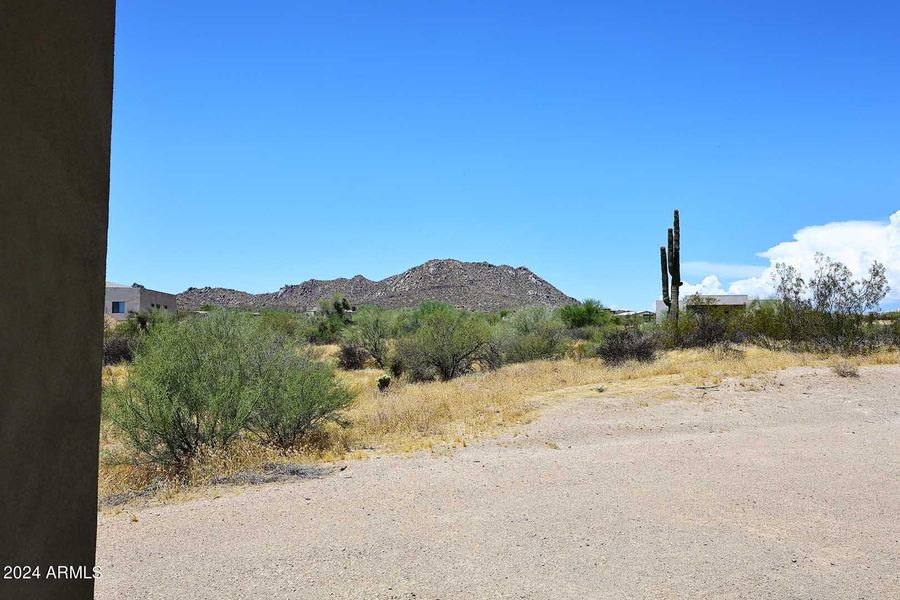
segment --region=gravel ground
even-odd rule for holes
[[[729,381],[714,389],[668,388],[665,399],[651,397],[618,399],[602,395],[557,401],[519,434],[445,453],[355,461],[322,477],[250,487],[239,493],[99,517],[97,598],[287,599],[576,598],[723,598],[886,599],[900,596],[900,367],[862,368],[860,379],[840,379],[827,370],[797,369],[741,381]]]

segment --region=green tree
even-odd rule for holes
[[[391,339],[397,335],[398,328],[396,316],[389,311],[373,306],[363,306],[354,314],[352,327],[344,331],[343,337],[345,342],[357,344],[366,350],[376,362],[380,368],[385,368],[388,363],[388,353]]]
[[[436,377],[444,381],[472,371],[475,365],[484,358],[484,353],[490,339],[490,330],[486,322],[476,315],[456,309],[446,305],[431,304],[417,316],[418,327],[410,334],[399,340],[397,350],[398,355],[408,376],[414,381],[432,379]]]

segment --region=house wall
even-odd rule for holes
[[[0,218],[0,476],[0,565],[41,566],[43,576],[52,564],[93,569],[96,541],[102,332],[107,236],[115,0],[3,0],[0,4]],[[55,579],[0,579],[0,598],[69,600],[93,598],[93,578]]]
[[[125,320],[130,312],[135,313],[153,308],[154,303],[173,313],[176,311],[176,295],[138,287],[107,287],[105,292],[104,307],[104,312],[117,320]],[[122,301],[126,302],[125,313],[112,313],[112,305],[113,301]]]
[[[123,320],[127,318],[129,312],[139,312],[141,309],[141,292],[140,288],[124,287],[107,287],[105,292],[104,307],[104,312],[117,320]],[[125,313],[112,313],[112,303],[115,301],[124,301],[126,304],[125,309]]]
[[[666,319],[668,312],[668,308],[662,300],[656,300],[656,319],[657,323],[663,323]]]
[[[141,310],[147,310],[152,309],[154,304],[158,305],[163,310],[167,310],[172,313],[176,312],[176,297],[175,295],[148,289],[143,289],[140,298],[140,306]]]

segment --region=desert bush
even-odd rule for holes
[[[388,354],[390,341],[398,332],[397,320],[395,315],[390,312],[374,306],[364,306],[353,315],[353,325],[344,332],[343,339],[347,342],[356,344],[365,349],[375,361],[379,367],[383,368],[387,366],[389,358]]]
[[[147,332],[156,326],[168,324],[176,321],[175,316],[167,310],[148,309],[137,313],[130,313],[127,319],[119,323],[115,329],[116,333],[133,339]]]
[[[246,426],[260,441],[281,448],[291,448],[301,443],[311,434],[319,430],[326,422],[335,422],[341,425],[348,423],[339,416],[341,410],[349,405],[353,397],[349,389],[337,380],[331,367],[314,359],[309,353],[297,352],[287,346],[281,346],[279,350],[270,354],[264,371],[255,386],[259,398]]]
[[[655,358],[659,345],[659,338],[654,334],[643,333],[632,329],[632,330],[609,332],[597,346],[597,354],[604,362],[612,364],[619,364],[626,361],[633,360],[641,362],[650,362]]]
[[[866,326],[866,314],[876,308],[889,292],[884,266],[875,260],[864,278],[854,279],[850,270],[844,264],[817,253],[815,272],[809,281],[804,280],[795,268],[784,264],[776,265],[777,306],[758,307],[749,314],[750,334],[756,341],[762,338],[785,341],[794,345],[812,349],[829,350],[851,353],[872,349],[880,344],[881,336],[872,334],[875,330]]]
[[[550,310],[542,307],[529,307],[518,310],[509,315],[494,326],[491,345],[491,367],[496,363],[511,363],[558,357],[564,354],[568,345],[563,324]]]
[[[890,344],[897,347],[900,347],[900,318],[893,318],[891,322],[887,329],[888,333],[890,337]]]
[[[583,360],[596,355],[596,347],[592,344],[583,340],[577,340],[569,346],[566,351],[566,356],[576,361]]]
[[[565,333],[571,340],[588,342],[600,339],[605,330],[612,330],[616,327],[609,325],[604,327],[596,326],[588,326],[573,328],[568,328]]]
[[[787,324],[788,320],[783,313],[785,307],[779,300],[773,299],[766,300],[755,300],[749,304],[744,315],[744,330],[750,341],[758,345],[771,349],[777,349],[791,337]]]
[[[611,311],[603,306],[599,301],[591,299],[587,299],[579,304],[573,304],[564,306],[558,309],[558,315],[567,327],[571,329],[593,326],[601,327],[609,324],[615,321],[615,317]]]
[[[859,376],[859,373],[857,365],[850,361],[845,359],[842,359],[835,362],[831,367],[833,372],[837,375],[844,378],[854,378]]]
[[[714,302],[695,293],[689,300],[676,329],[673,322],[667,321],[662,328],[664,337],[663,342],[667,347],[698,348],[724,347],[732,344],[746,341],[744,312],[736,312],[721,306],[716,306]]]
[[[405,372],[411,381],[425,381],[437,378],[446,381],[471,371],[483,358],[484,350],[490,338],[490,331],[488,325],[476,315],[447,306],[434,303],[417,316],[417,329],[399,340],[397,346],[397,355],[402,363]]]
[[[300,315],[283,311],[271,310],[266,310],[261,312],[259,318],[265,326],[269,328],[273,331],[288,338],[298,340],[303,339],[307,324],[304,318]]]
[[[404,372],[403,360],[396,352],[390,353],[388,370],[393,377],[398,378],[402,376]]]
[[[349,320],[350,313],[352,308],[346,297],[341,294],[335,294],[330,298],[323,298],[318,301],[318,314],[325,317],[336,315],[342,318]]]
[[[367,361],[370,357],[370,353],[362,346],[355,342],[345,342],[341,342],[338,357],[338,366],[345,370],[354,370],[363,369]]]
[[[380,392],[385,392],[388,388],[392,380],[390,376],[386,375],[383,375],[378,378],[376,382],[377,388]]]
[[[329,299],[321,299],[318,304],[318,312],[310,318],[307,325],[304,329],[304,336],[309,343],[324,344],[338,343],[341,339],[344,331],[352,321],[352,308],[348,300],[340,294],[336,294]]]
[[[150,328],[137,347],[131,372],[124,383],[112,383],[104,391],[111,421],[123,431],[130,446],[151,461],[181,473],[197,454],[225,447],[248,423],[262,403],[282,402],[296,415],[311,413],[311,417],[298,418],[298,423],[315,422],[340,406],[332,397],[317,393],[324,387],[304,387],[307,371],[319,372],[315,362],[297,352],[294,345],[253,317],[226,311],[215,311],[205,318],[188,319],[163,327]]]
[[[175,317],[167,311],[152,309],[135,313],[131,313],[126,320],[107,325],[105,320],[102,352],[104,365],[110,365],[122,362],[132,362],[136,347],[144,336],[153,328],[175,322]]]
[[[449,311],[458,310],[449,304],[444,302],[433,300],[429,300],[422,303],[413,310],[406,311],[402,316],[402,332],[409,333],[416,330],[431,316],[435,314],[444,314]]]
[[[103,342],[103,365],[110,365],[117,364],[121,362],[131,362],[133,358],[133,338],[113,331],[108,331],[104,333]]]
[[[336,343],[340,341],[342,333],[347,326],[347,322],[344,316],[333,313],[325,316],[317,315],[311,321],[310,326],[306,328],[306,338],[310,343],[319,344],[327,344]]]

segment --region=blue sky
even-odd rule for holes
[[[111,182],[108,279],[176,292],[189,286],[220,285],[259,292],[311,278],[365,275],[376,280],[435,257],[527,266],[572,296],[598,298],[610,306],[645,308],[659,295],[658,251],[675,206],[681,209],[686,279],[695,283],[710,275],[725,288],[771,264],[763,253],[811,226],[863,220],[886,230],[887,247],[862,256],[900,257],[888,219],[900,206],[900,6],[893,4],[807,2],[699,3],[499,2],[262,2],[127,0],[118,3]]]

